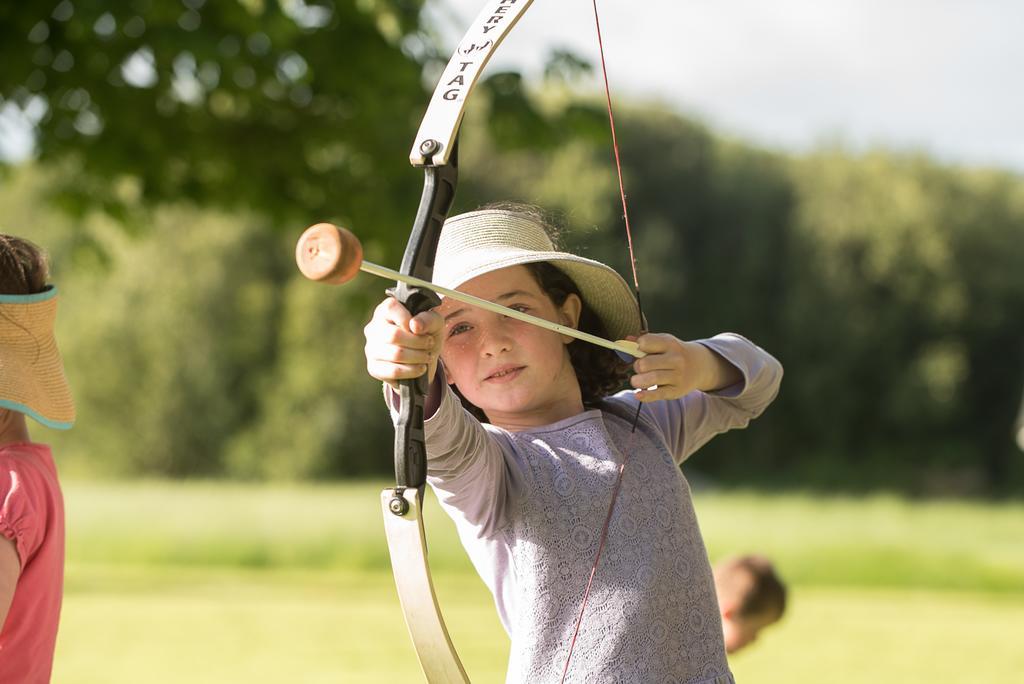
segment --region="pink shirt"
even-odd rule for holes
[[[32,684],[49,682],[51,673],[62,598],[65,538],[63,499],[53,458],[49,446],[31,443],[0,445],[0,533],[15,543],[22,568],[8,616],[0,632],[0,682]]]

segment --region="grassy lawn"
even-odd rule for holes
[[[374,571],[186,570],[93,568],[73,573],[88,583],[88,590],[69,590],[63,623],[55,681],[99,684],[185,682],[381,682],[396,676],[407,682],[422,679],[395,596],[391,575]],[[503,682],[507,642],[491,606],[488,592],[473,575],[442,575],[443,602],[459,651],[477,682]]]
[[[54,677],[55,683],[274,682],[378,682],[420,675],[395,598],[377,506],[378,483],[314,486],[254,486],[202,483],[69,484],[66,489],[69,526],[67,588]],[[720,493],[699,495],[697,504],[712,557],[753,549],[775,557],[792,588],[791,608],[784,622],[732,660],[739,682],[929,682],[1012,681],[1024,668],[1019,641],[1024,628],[1024,508],[1020,504],[912,503],[884,497],[846,499]],[[486,591],[463,556],[451,525],[435,506],[426,512],[438,590],[454,639],[475,682],[502,682],[508,646]]]

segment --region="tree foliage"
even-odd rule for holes
[[[186,201],[198,206],[266,215],[279,230],[294,221],[335,220],[399,246],[406,234],[421,178],[408,167],[408,148],[426,103],[423,72],[437,73],[449,55],[441,53],[421,15],[423,0],[227,0],[129,0],[120,3],[62,0],[57,4],[9,3],[0,8],[0,106],[13,107],[33,121],[38,161],[55,170],[50,195],[75,216],[98,209],[137,229],[145,229],[147,217],[138,209]],[[595,118],[593,110],[568,112],[558,119],[534,106],[517,73],[495,73],[482,83],[480,99],[494,100],[489,125],[496,140],[505,147],[553,145],[584,117]],[[548,69],[553,78],[569,78],[588,66],[564,51],[553,52]]]
[[[59,170],[53,190],[65,207],[81,216],[96,207],[125,220],[138,205],[188,201],[207,207],[257,212],[279,223],[309,217],[357,220],[385,234],[405,229],[404,215],[374,201],[382,181],[411,194],[418,180],[403,162],[424,95],[420,70],[428,55],[425,44],[413,55],[417,41],[425,41],[418,24],[420,2],[359,2],[136,0],[118,3],[64,0],[57,4],[5,3],[0,11],[0,92],[4,102],[36,115],[38,161]]]

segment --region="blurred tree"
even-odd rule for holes
[[[407,207],[380,201],[382,185],[414,198],[419,180],[402,162],[425,94],[419,74],[429,49],[418,27],[420,1],[328,2],[283,1],[207,2],[200,0],[132,0],[121,3],[62,0],[58,3],[5,3],[0,9],[0,104],[18,106],[34,120],[39,162],[60,169],[54,189],[64,207],[81,215],[95,206],[124,221],[136,207],[165,202],[194,201],[197,205],[262,213],[282,225],[298,217],[354,220],[377,231],[405,231]]]
[[[366,374],[361,330],[370,309],[382,295],[386,283],[370,278],[338,288],[323,287],[296,276],[280,290],[283,315],[276,323],[277,342],[274,363],[263,371],[254,387],[257,398],[256,411],[231,439],[225,454],[225,471],[234,477],[250,479],[302,479],[390,473],[393,456],[391,423],[381,397],[381,385]]]
[[[61,438],[64,456],[91,461],[91,472],[154,476],[210,476],[224,473],[224,449],[235,433],[246,426],[258,409],[257,383],[273,362],[280,297],[275,285],[281,270],[290,266],[282,240],[265,231],[252,231],[250,222],[185,208],[158,211],[154,228],[144,239],[133,239],[112,223],[96,217],[75,226],[75,233],[87,231],[102,242],[111,262],[99,270],[83,264],[56,279],[62,289],[59,335],[80,414],[75,429]],[[42,242],[64,249],[69,234],[56,235]]]
[[[447,58],[420,14],[424,0],[246,0],[214,3],[203,0],[130,0],[115,4],[83,0],[61,0],[55,4],[5,3],[0,11],[0,107],[14,107],[34,123],[38,162],[59,170],[51,192],[64,208],[80,216],[95,207],[138,228],[146,224],[138,209],[170,202],[266,215],[277,228],[327,219],[359,227],[361,235],[382,237],[399,254],[414,212],[422,177],[408,168],[408,148],[427,101],[422,72],[439,72]],[[487,122],[500,145],[524,147],[559,144],[567,123],[579,122],[578,110],[557,113],[538,109],[528,96],[517,73],[495,73],[486,80],[477,99],[495,101]],[[551,78],[569,79],[589,68],[585,62],[556,49],[547,68]]]
[[[1022,471],[1020,455],[1006,438],[1007,426],[1013,424],[1017,402],[1024,384],[1024,358],[1019,351],[1024,348],[1024,183],[1021,178],[994,171],[964,172],[961,182],[945,196],[943,215],[954,227],[950,247],[954,257],[954,275],[962,285],[965,303],[956,331],[965,359],[963,390],[957,426],[961,433],[972,433],[986,469],[987,481],[1002,490],[1008,490]]]
[[[858,157],[828,149],[792,164],[799,209],[794,253],[801,267],[792,271],[791,301],[785,312],[794,331],[803,322],[802,333],[790,341],[795,363],[789,369],[801,379],[789,383],[787,405],[812,417],[793,434],[798,444],[813,444],[844,459],[857,472],[921,479],[931,470],[940,489],[971,491],[985,483],[992,488],[1004,487],[1010,470],[1008,430],[1023,374],[1017,349],[1024,343],[1024,281],[1019,275],[1024,259],[1024,203],[1020,202],[1021,179],[1008,173],[971,171],[942,167],[920,156],[902,156],[878,151]],[[805,410],[817,404],[817,414]]]
[[[34,205],[47,183],[46,173],[23,166],[0,195],[3,230],[29,236],[49,250],[61,296],[58,335],[79,410],[76,428],[68,433],[50,432],[45,439],[56,443],[64,467],[78,473],[183,477],[198,476],[293,479],[384,471],[389,460],[390,422],[378,399],[379,386],[365,376],[358,332],[371,300],[367,291],[382,292],[383,284],[367,277],[344,288],[328,288],[308,282],[294,270],[291,239],[260,228],[260,220],[170,205],[152,213],[154,225],[139,236],[127,234],[114,222],[98,213],[81,222]],[[83,239],[103,244],[103,252],[78,248]]]

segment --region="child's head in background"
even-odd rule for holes
[[[0,234],[0,295],[28,295],[40,293],[45,289],[48,276],[48,270],[45,256],[40,248],[26,240],[12,236]]]
[[[779,621],[785,612],[786,598],[786,587],[778,576],[773,565],[767,558],[757,555],[746,555],[728,559],[717,564],[714,569],[715,585],[722,617],[724,639],[727,652],[733,653],[754,641],[761,630]]]

